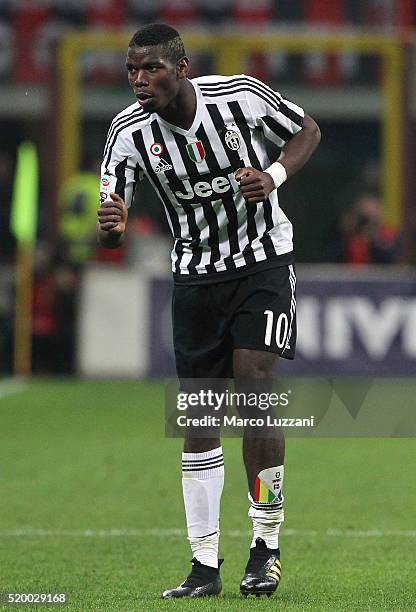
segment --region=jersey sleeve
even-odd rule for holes
[[[247,95],[249,104],[255,124],[263,130],[265,137],[281,148],[290,139],[303,128],[304,110],[294,103],[286,99],[279,93],[275,91],[267,85],[252,77],[246,77],[249,82]]]
[[[110,199],[109,194],[113,192],[117,193],[124,201],[128,208],[131,205],[133,198],[137,181],[142,179],[143,173],[134,155],[130,149],[127,142],[123,139],[122,134],[118,134],[112,137],[112,128],[110,128],[105,148],[101,169],[100,190],[100,202],[101,204]]]

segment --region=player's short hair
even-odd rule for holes
[[[183,42],[178,32],[171,26],[164,24],[155,23],[146,25],[136,31],[130,41],[129,46],[134,47],[161,46],[166,59],[176,62],[186,55]]]

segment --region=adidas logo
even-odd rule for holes
[[[160,160],[156,167],[155,168],[155,173],[165,172],[172,169],[174,167],[168,163],[162,158],[160,158]]]
[[[274,579],[279,583],[281,576],[281,564],[280,562],[277,558],[270,568],[266,575]]]

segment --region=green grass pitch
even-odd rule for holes
[[[263,610],[273,608],[289,610],[347,611],[416,610],[416,534],[415,439],[288,439],[285,480],[286,520],[281,538],[283,580],[273,599],[242,599],[238,589],[250,543],[247,495],[238,439],[224,439],[226,478],[222,507],[223,596],[215,599],[199,600],[161,601],[160,592],[179,583],[189,571],[190,550],[183,533],[184,517],[180,483],[180,440],[164,438],[163,405],[163,386],[160,382],[62,381],[37,380],[12,394],[0,396],[0,592],[68,592],[71,601],[65,606],[8,606],[1,609],[90,611],[185,610]]]

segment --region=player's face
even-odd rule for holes
[[[181,80],[187,73],[187,61],[185,57],[178,62],[174,62],[164,57],[161,47],[156,45],[147,47],[128,47],[126,62],[129,83],[143,109],[148,112],[162,112],[177,95],[179,91]]]

